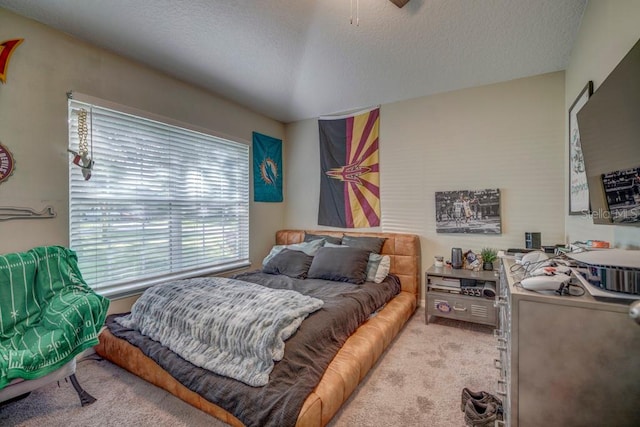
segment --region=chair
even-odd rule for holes
[[[0,402],[15,399],[48,383],[68,377],[79,396],[82,406],[93,403],[96,399],[81,388],[75,376],[76,365],[75,357],[86,349],[98,344],[98,333],[104,322],[109,304],[109,300],[93,292],[83,280],[77,264],[76,254],[67,248],[56,246],[34,248],[26,252],[0,255]]]

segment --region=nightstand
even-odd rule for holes
[[[477,323],[497,326],[497,317],[498,309],[494,307],[495,295],[499,295],[499,277],[495,271],[475,271],[464,269],[454,269],[450,267],[438,267],[432,266],[426,271],[425,278],[426,287],[425,300],[425,316],[428,325],[430,315]]]

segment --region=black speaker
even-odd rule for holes
[[[454,269],[458,269],[462,268],[463,264],[462,256],[462,249],[460,248],[452,248],[451,253],[451,260],[452,266]]]
[[[525,248],[530,249],[540,249],[541,247],[541,233],[539,232],[525,232]]]

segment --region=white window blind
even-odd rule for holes
[[[90,180],[84,180],[81,168],[70,162],[69,172],[70,248],[77,252],[81,272],[86,282],[102,295],[115,297],[133,294],[155,283],[171,279],[197,276],[249,265],[249,150],[248,145],[96,105],[69,99],[69,149],[79,151],[78,120],[80,109],[87,110],[88,142],[89,152],[95,163]]]

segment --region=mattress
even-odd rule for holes
[[[418,292],[420,284],[420,250],[419,239],[416,235],[380,233],[344,233],[351,235],[374,236],[386,238],[381,254],[391,255],[391,273],[399,277],[402,290],[373,317],[365,322],[347,339],[328,365],[319,382],[305,398],[300,410],[295,409],[298,414],[296,424],[300,426],[314,426],[325,425],[354,390],[413,313],[417,305]],[[244,425],[242,421],[213,402],[211,397],[206,398],[185,386],[136,346],[106,330],[101,334],[100,343],[96,350],[101,355],[146,380],[161,387],[196,407],[232,425]],[[284,230],[277,233],[276,244],[288,244],[302,241],[304,237],[304,230]],[[342,235],[342,232],[329,232],[324,231],[314,233]],[[308,394],[304,389],[301,393]]]

